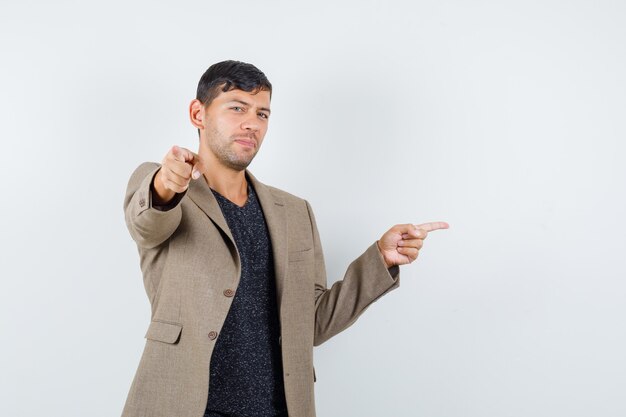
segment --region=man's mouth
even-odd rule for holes
[[[247,137],[243,138],[236,138],[235,141],[236,142],[245,147],[255,148],[257,145],[255,140]]]

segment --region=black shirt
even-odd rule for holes
[[[252,186],[248,184],[248,200],[241,208],[212,189],[232,234],[241,259],[241,277],[229,311],[215,346],[211,361],[207,415],[216,415],[212,410],[231,417],[273,417],[287,414],[284,389],[281,350],[279,342],[280,330],[276,294],[274,266],[269,235],[262,209]]]

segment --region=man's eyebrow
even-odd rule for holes
[[[250,104],[244,101],[238,99],[234,99],[230,101],[230,103],[235,102],[239,103],[246,106],[250,107]],[[258,108],[263,111],[268,111],[266,112],[271,113],[271,111],[269,108],[263,107]]]

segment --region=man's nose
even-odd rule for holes
[[[260,129],[260,125],[257,119],[257,118],[256,114],[253,114],[249,116],[245,118],[245,119],[242,123],[241,128],[244,130],[257,132]]]

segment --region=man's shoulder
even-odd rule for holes
[[[256,187],[264,187],[274,198],[276,202],[284,204],[289,207],[299,207],[297,208],[307,209],[308,203],[304,198],[295,195],[289,192],[274,186],[266,184],[253,177],[253,181]]]
[[[272,196],[276,204],[284,207],[289,219],[290,218],[296,222],[306,222],[308,223],[311,216],[311,209],[309,203],[303,198],[281,189],[274,186],[264,185]]]
[[[263,191],[268,199],[272,199],[275,204],[282,207],[272,210],[273,213],[283,215],[286,222],[289,235],[296,241],[300,239],[305,239],[306,236],[313,237],[313,231],[316,227],[314,214],[310,204],[307,200],[277,187],[264,184],[261,184],[264,189]],[[271,197],[267,196],[269,193]]]
[[[284,201],[289,204],[306,204],[306,200],[303,198],[281,189],[274,186],[269,185],[265,185],[268,189],[276,198]]]
[[[139,179],[143,179],[147,175],[154,172],[158,168],[162,165],[161,164],[154,162],[147,161],[142,163],[135,168],[131,175],[131,181]]]
[[[128,183],[128,189],[135,189],[140,186],[145,181],[147,176],[149,175],[153,176],[159,167],[160,169],[160,164],[153,162],[144,162],[137,166],[134,170],[130,176]]]
[[[149,161],[145,161],[147,162],[143,162],[136,167],[133,173],[138,173],[147,172],[145,173],[152,171],[156,168],[161,166],[161,164],[160,163]]]

